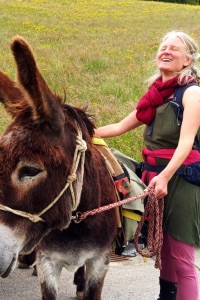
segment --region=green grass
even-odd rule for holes
[[[0,62],[1,70],[7,73],[12,78],[16,77],[13,59],[9,48],[10,40],[17,34],[21,35],[28,40],[35,52],[39,66],[50,87],[62,96],[66,91],[68,103],[78,106],[84,106],[88,103],[90,113],[95,114],[97,127],[98,126],[118,121],[132,111],[136,103],[146,89],[144,82],[151,75],[154,68],[153,60],[160,38],[168,31],[174,29],[184,30],[190,34],[200,43],[200,7],[187,5],[147,1],[87,0],[12,0],[1,0],[0,7]],[[143,127],[122,136],[106,140],[109,145],[118,149],[137,160],[141,159],[141,148],[143,147],[142,134]],[[0,110],[0,132],[2,132],[9,121],[5,112]]]

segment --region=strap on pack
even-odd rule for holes
[[[145,170],[151,172],[159,173],[167,166],[165,165],[156,165],[156,166],[148,164],[149,163],[143,163],[142,167],[144,171]],[[175,173],[175,174],[180,175],[192,176],[193,175],[193,171],[192,169],[189,165],[187,166],[183,166],[179,167]]]
[[[183,116],[183,112],[184,108],[182,104],[182,98],[184,93],[187,88],[191,86],[195,85],[197,84],[193,82],[191,83],[187,83],[189,84],[182,85],[175,89],[174,96],[175,97],[166,100],[166,102],[170,102],[173,106],[174,111],[176,115],[177,121],[177,125],[180,126],[182,122]]]
[[[174,93],[174,97],[171,99],[167,99],[167,102],[170,102],[173,106],[174,111],[176,115],[177,121],[177,125],[180,126],[182,122],[183,116],[183,112],[184,108],[182,104],[182,101],[183,95],[186,89],[191,86],[195,85],[197,84],[193,82],[191,83],[190,83],[177,87]],[[199,152],[200,152],[200,144],[196,135],[194,142],[194,144]]]
[[[101,153],[107,160],[111,166],[113,170],[112,175],[116,187],[119,192],[124,196],[128,195],[130,193],[131,189],[130,183],[127,175],[123,167],[118,161],[112,153],[109,148],[105,141],[101,138],[92,137],[92,142]]]

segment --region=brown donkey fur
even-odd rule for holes
[[[60,97],[53,93],[47,85],[38,68],[31,47],[22,37],[18,36],[13,39],[11,47],[15,59],[17,71],[17,82],[12,80],[0,71],[0,100],[13,119],[12,123],[8,126],[0,139],[0,204],[18,210],[37,215],[55,199],[66,184],[71,171],[76,144],[77,128],[81,130],[83,140],[88,144],[85,153],[84,176],[81,180],[81,165],[77,167],[76,178],[72,184],[77,201],[74,206],[69,187],[51,208],[41,215],[43,221],[33,222],[26,218],[0,209],[0,275],[4,278],[8,276],[17,265],[19,255],[29,254],[37,245],[37,267],[41,288],[41,300],[57,300],[58,282],[59,276],[63,267],[76,271],[74,282],[77,286],[77,298],[85,300],[100,300],[103,283],[108,267],[111,245],[116,235],[117,228],[115,210],[111,210],[88,217],[80,223],[76,223],[71,220],[71,216],[77,211],[84,212],[116,201],[115,190],[106,166],[104,159],[91,142],[94,131],[94,124],[91,117],[83,110],[64,104]]]

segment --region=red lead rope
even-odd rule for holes
[[[105,212],[103,211],[109,210],[113,208],[118,207],[124,204],[126,204],[135,200],[146,197],[149,193],[149,192],[147,189],[143,191],[145,192],[141,194],[139,194],[136,196],[119,201],[114,203],[108,204],[108,205],[97,208],[90,211],[83,212],[78,212],[77,211],[76,216],[72,217],[73,220],[78,223],[84,220],[86,217],[97,214],[98,213]]]
[[[156,257],[155,262],[155,268],[161,269],[161,250],[163,242],[163,233],[162,224],[163,220],[164,202],[164,198],[159,199],[156,197],[154,189],[150,189],[147,203],[145,207],[145,210],[139,223],[134,237],[134,244],[137,251],[141,256],[149,258],[154,256]],[[147,242],[147,245],[145,249],[140,249],[138,244],[138,240],[142,227],[144,223],[148,218]]]
[[[136,249],[141,256],[146,257],[151,257],[156,256],[155,267],[161,269],[161,249],[163,240],[162,225],[164,206],[164,198],[159,199],[156,197],[154,189],[147,190],[147,188],[144,193],[136,196],[122,200],[117,202],[88,211],[82,213],[78,211],[75,216],[71,218],[77,223],[83,221],[86,217],[100,213],[133,201],[142,198],[146,197],[148,194],[148,200],[143,214],[141,220],[138,225],[134,238],[134,242]],[[138,240],[142,227],[144,223],[147,218],[149,219],[148,228],[147,242],[147,246],[144,250],[139,249]]]

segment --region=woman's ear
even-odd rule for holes
[[[192,62],[192,58],[187,56],[186,55],[185,61],[183,66],[185,67],[189,66]]]

